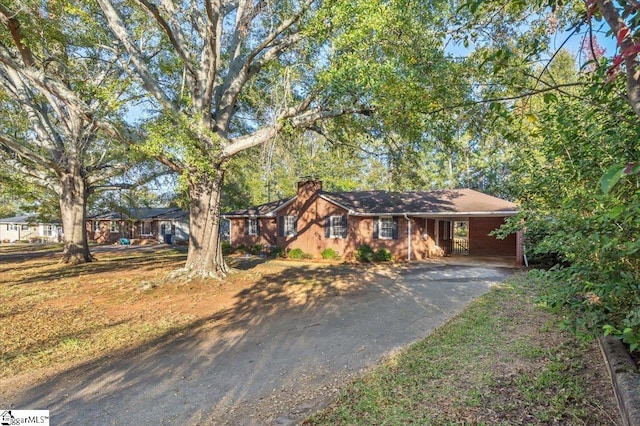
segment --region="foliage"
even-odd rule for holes
[[[393,259],[393,255],[391,251],[387,248],[381,247],[375,252],[375,256],[374,257],[376,261],[379,261],[383,262],[390,261]]]
[[[340,256],[339,253],[332,248],[327,248],[323,250],[322,249],[321,255],[322,259],[337,260],[341,257]]]
[[[283,248],[275,246],[270,249],[270,253],[273,258],[285,257],[285,252]]]
[[[250,249],[243,243],[234,248],[236,252],[244,254],[249,253]]]
[[[311,258],[311,255],[305,252],[300,248],[294,248],[289,251],[287,255],[289,259],[301,260],[302,259],[307,259]]]
[[[361,262],[372,262],[375,258],[375,253],[373,249],[369,245],[365,244],[359,246],[356,252],[356,260],[360,261]]]
[[[530,136],[519,147],[521,161],[513,165],[512,189],[518,193],[523,207],[522,216],[510,222],[512,227],[526,226],[527,252],[544,267],[555,265],[550,271],[535,275],[546,288],[541,301],[555,308],[569,308],[565,325],[578,335],[588,339],[603,333],[612,334],[629,344],[632,349],[637,349],[640,341],[640,324],[637,308],[639,302],[637,289],[640,281],[640,244],[637,238],[640,233],[640,203],[639,180],[632,167],[620,168],[619,164],[637,164],[640,160],[640,127],[630,107],[609,87],[596,84],[567,94],[539,99],[538,109],[532,111],[537,116]],[[598,79],[597,74],[581,77]]]
[[[234,249],[231,244],[227,241],[222,241],[222,251],[224,255],[226,255],[233,254],[235,250]]]
[[[0,167],[8,167],[22,178],[9,180],[17,194],[23,181],[27,188],[39,187],[44,197],[35,201],[42,206],[48,205],[49,212],[61,219],[64,230],[63,261],[68,262],[83,262],[92,260],[84,231],[87,198],[96,190],[122,171],[125,161],[123,147],[115,141],[120,135],[113,121],[118,121],[122,112],[122,100],[132,80],[122,76],[114,64],[121,59],[109,48],[110,38],[103,25],[95,19],[95,3],[69,5],[63,2],[41,2],[30,0],[5,2],[0,10],[3,31],[0,31],[0,101],[2,105],[0,116]],[[51,203],[52,193],[58,196],[57,202]]]
[[[264,244],[260,243],[255,243],[250,249],[250,253],[254,255],[257,255],[261,253],[264,249]]]

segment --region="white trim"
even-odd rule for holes
[[[356,215],[356,213],[352,210],[342,205],[327,197],[322,194],[319,194],[318,197],[330,203],[347,211],[349,215]]]
[[[395,222],[392,215],[386,215],[384,216],[378,216],[378,239],[383,240],[393,240],[394,238],[394,228]],[[391,219],[391,236],[382,236],[382,220],[385,219]],[[385,228],[385,230],[387,229],[389,228]]]
[[[406,260],[411,261],[411,219],[407,216],[409,215],[405,214],[404,217],[407,221],[408,236],[407,237],[408,255]]]
[[[329,218],[329,237],[327,238],[336,238],[343,239],[345,234],[347,230],[343,228],[343,219],[344,215],[330,215]],[[334,223],[333,222],[335,218],[339,221],[339,225],[334,227]],[[336,228],[340,228],[340,232],[336,234],[335,232],[334,232]]]
[[[253,217],[246,218],[247,222],[247,226],[246,235],[251,236],[257,236],[258,234],[258,220],[255,216]],[[253,225],[254,223],[253,230],[251,224],[253,221]]]

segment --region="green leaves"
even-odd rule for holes
[[[620,164],[612,165],[602,177],[600,181],[600,187],[603,193],[608,194],[623,176],[627,176],[640,173],[640,162],[636,163]]]
[[[610,167],[607,171],[602,177],[600,181],[600,187],[603,193],[607,194],[616,184],[624,174],[626,166],[621,164],[617,164]]]

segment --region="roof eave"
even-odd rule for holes
[[[375,216],[399,216],[428,217],[438,218],[439,217],[478,217],[513,216],[519,213],[517,210],[503,211],[489,211],[467,212],[395,212],[391,213],[387,212],[356,212],[349,210],[349,215],[354,216],[366,217]]]
[[[278,211],[291,204],[297,197],[296,195],[282,204],[276,208],[265,214],[236,214],[238,215],[230,214],[225,214],[221,215],[222,218],[227,219],[231,219],[238,218],[236,219],[247,218],[271,218],[276,217]]]

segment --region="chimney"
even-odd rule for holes
[[[309,199],[317,193],[322,190],[322,181],[316,179],[310,178],[301,178],[305,179],[298,182],[297,194],[298,198]]]

